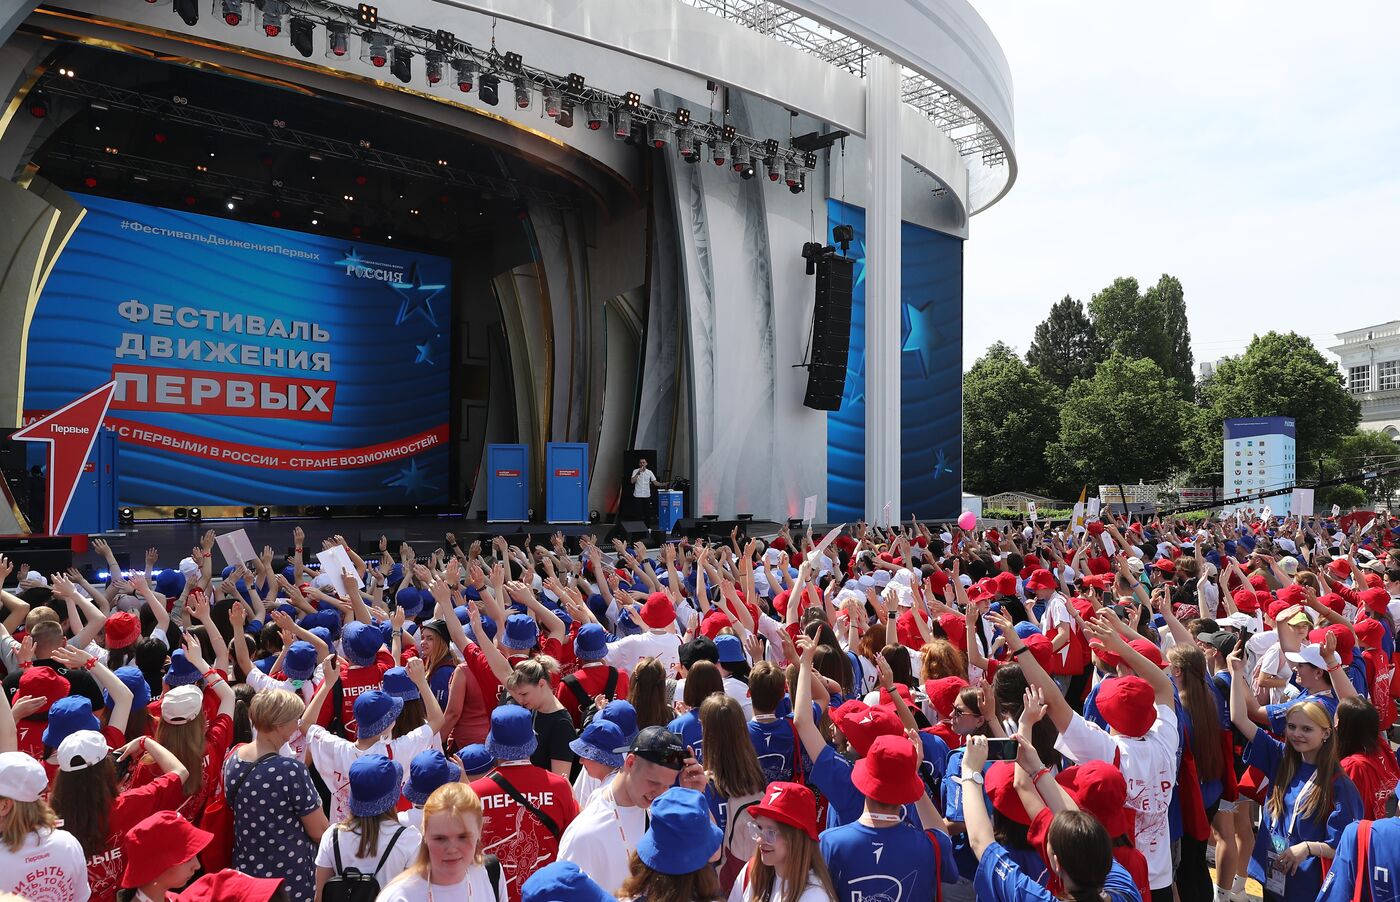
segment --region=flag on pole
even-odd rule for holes
[[[1073,533],[1077,534],[1085,531],[1085,508],[1087,493],[1087,485],[1081,489],[1081,493],[1077,502],[1074,504],[1072,512],[1072,529]]]

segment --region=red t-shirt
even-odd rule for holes
[[[353,710],[355,700],[359,695],[372,690],[382,688],[383,673],[396,666],[391,654],[387,649],[380,649],[373,664],[365,667],[355,667],[343,662],[340,668],[340,688],[342,699],[342,717],[345,737],[354,742],[357,738],[357,728]]]
[[[559,842],[536,816],[515,801],[488,775],[473,782],[470,787],[480,798],[484,815],[480,845],[482,852],[496,855],[500,860],[511,902],[519,902],[522,883],[534,872],[555,860]],[[552,818],[562,834],[580,811],[568,780],[547,770],[527,763],[502,765],[496,771],[510,783],[518,793]]]
[[[125,866],[125,861],[122,847],[127,831],[149,816],[163,810],[176,810],[184,800],[182,784],[177,774],[162,774],[144,785],[124,792],[115,798],[109,818],[109,837],[104,851],[92,856],[87,860],[92,902],[114,902]]]
[[[232,740],[233,726],[232,718],[225,713],[214,717],[207,730],[205,750],[201,762],[203,776],[199,791],[185,798],[176,810],[196,827],[200,826],[206,806],[217,786],[222,784],[222,765]],[[142,762],[136,768],[131,781],[131,788],[141,787],[151,783],[161,775],[155,765]]]
[[[1400,782],[1400,766],[1393,755],[1389,753],[1389,746],[1382,733],[1381,745],[1375,752],[1350,755],[1340,762],[1341,768],[1357,787],[1364,809],[1363,818],[1377,820],[1386,817],[1386,801]]]
[[[561,678],[555,693],[560,702],[569,712],[576,729],[582,729],[579,698],[566,682],[570,679],[576,679],[589,698],[604,692],[611,671],[617,669],[601,663],[595,664],[590,663],[579,668],[571,675],[566,675]],[[628,675],[623,671],[617,670],[617,683],[612,698],[626,699],[628,695]]]

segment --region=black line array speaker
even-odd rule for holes
[[[853,259],[827,254],[819,259],[816,266],[816,291],[810,363],[804,405],[814,409],[833,411],[841,408],[847,372],[853,280]]]

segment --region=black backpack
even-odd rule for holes
[[[333,828],[333,847],[335,862],[335,874],[328,878],[323,889],[323,902],[374,902],[381,890],[378,876],[395,844],[407,827],[400,825],[391,838],[380,857],[372,873],[366,874],[353,867],[347,868],[343,866],[338,839],[340,829]]]
[[[600,711],[595,707],[593,697],[586,692],[576,674],[569,674],[562,679],[563,684],[568,686],[578,703],[580,718],[579,727],[580,731],[590,723]],[[609,667],[609,674],[602,695],[609,701],[614,700],[619,680],[619,672],[617,668]]]

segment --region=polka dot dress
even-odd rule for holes
[[[264,762],[254,775],[243,784],[234,803],[234,834],[233,867],[252,876],[284,878],[284,886],[293,902],[314,902],[316,846],[305,832],[300,818],[321,805],[307,767],[300,761],[278,756]],[[255,764],[232,756],[225,766],[224,785],[230,788]]]

